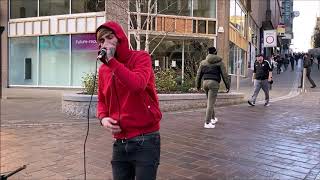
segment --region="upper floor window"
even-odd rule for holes
[[[10,19],[18,18],[37,17],[39,12],[39,16],[48,16],[55,15],[70,14],[70,2],[71,4],[71,13],[79,13],[96,12],[105,11],[105,0],[10,0]],[[38,2],[39,6],[40,10],[38,10]]]
[[[68,0],[40,0],[39,2],[40,12],[40,16],[61,15],[64,14],[69,14],[69,9],[70,1]]]
[[[165,15],[188,16],[201,17],[212,18],[216,18],[216,0],[143,0],[137,2],[136,0],[130,0],[129,8],[130,12],[137,12],[137,8],[139,9],[141,13],[147,13],[149,9],[151,13],[165,14]],[[150,1],[150,5],[151,9],[147,7],[149,2]]]
[[[105,0],[71,0],[72,13],[78,13],[95,12],[104,11],[105,9]]]
[[[192,0],[158,0],[157,3],[157,13],[162,14],[170,15],[187,16],[191,16],[191,6]]]
[[[217,18],[216,17],[216,0],[193,0],[193,16],[196,17]]]
[[[245,29],[245,24],[246,14],[244,10],[241,7],[238,1],[236,0],[230,0],[230,23],[243,35],[244,35]]]
[[[11,0],[10,3],[10,17],[11,19],[18,18],[37,17],[37,4],[38,0]]]
[[[139,9],[141,13],[148,13],[149,10],[150,12],[151,13],[156,13],[156,6],[157,0],[144,0],[139,1],[133,0],[129,0],[129,11],[132,12],[138,12]],[[150,4],[148,4],[149,2],[150,1]],[[148,7],[149,6],[151,7]]]

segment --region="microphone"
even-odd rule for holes
[[[104,48],[102,48],[99,52],[98,56],[97,57],[98,60],[103,60],[101,59],[105,58],[106,54],[107,54],[107,50]]]

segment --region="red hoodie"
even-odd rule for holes
[[[119,134],[114,134],[114,138],[119,139],[131,138],[139,135],[156,131],[160,129],[160,122],[162,115],[159,107],[159,103],[155,87],[155,79],[150,56],[147,52],[130,50],[127,37],[122,28],[118,23],[110,21],[100,26],[96,31],[103,27],[113,30],[119,42],[116,48],[116,53],[114,59],[111,59],[108,65],[102,64],[99,69],[98,92],[97,117],[100,119],[107,117],[117,120],[122,130]]]

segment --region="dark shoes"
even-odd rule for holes
[[[263,105],[266,106],[270,106],[270,104],[271,103],[267,102]]]
[[[248,100],[248,104],[251,106],[255,106],[255,103],[250,101],[251,100]]]
[[[315,85],[313,86],[309,87],[311,88],[314,88],[318,86]],[[302,86],[298,86],[298,88],[302,88]]]

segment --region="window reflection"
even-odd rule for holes
[[[244,33],[245,19],[246,15],[244,11],[241,7],[239,3],[235,0],[230,0],[230,22],[242,35],[246,35]]]
[[[152,64],[155,71],[170,69],[174,70],[177,76],[176,78],[178,84],[182,84],[181,83],[183,67],[183,56],[184,58],[184,80],[186,81],[192,79],[196,74],[198,66],[201,60],[204,60],[207,54],[207,48],[214,45],[214,39],[187,39],[183,40],[179,39],[173,39],[171,38],[162,40],[161,38],[157,38],[150,42],[150,52],[154,51],[153,52],[152,57]],[[130,36],[130,41],[133,49],[136,49],[137,45],[135,40],[132,34]],[[146,39],[142,35],[141,39]]]
[[[143,13],[148,13],[148,2],[149,0],[147,1],[141,1],[140,4],[140,12]],[[129,8],[130,12],[137,12],[137,9],[138,7],[136,3],[136,0],[129,0]],[[150,5],[150,11],[151,13],[155,13],[156,11],[156,6],[157,0],[151,0]]]
[[[194,0],[193,3],[193,16],[196,17],[203,17],[212,18],[216,18],[216,0]]]
[[[231,74],[236,75],[237,73],[237,63],[239,63],[240,67],[239,65],[240,71],[240,75],[245,75],[246,56],[246,52],[242,49],[233,43],[231,42],[229,42],[230,51],[229,54],[229,58],[228,73]]]
[[[157,3],[158,11],[156,11],[160,14],[174,15],[185,16],[191,16],[190,8],[191,6],[191,1],[189,0],[158,0]]]
[[[71,0],[72,12],[73,13],[78,13],[95,12],[104,11],[105,9],[105,0]]]
[[[19,37],[15,38],[10,38],[9,51],[9,67],[10,65],[9,72],[9,84],[12,85],[36,85],[37,83],[37,72],[38,74],[37,67],[37,37]]]
[[[40,16],[61,15],[64,14],[69,14],[69,2],[70,4],[69,0],[41,0],[39,1],[40,11]]]
[[[18,18],[35,17],[37,16],[37,0],[11,0],[10,3],[10,17],[11,19]]]
[[[70,70],[69,65],[69,35],[57,35],[55,36],[41,36],[39,39],[40,42],[39,47],[40,73],[39,71],[40,76],[40,80],[39,84],[49,86],[69,86],[69,74]]]

